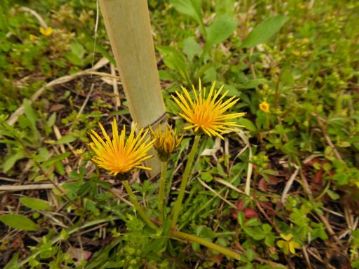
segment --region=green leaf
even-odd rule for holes
[[[246,252],[246,256],[248,260],[249,261],[253,261],[255,257],[255,252],[251,249],[247,249]]]
[[[245,226],[252,227],[261,225],[260,224],[260,223],[258,219],[256,218],[253,218],[249,219],[247,222],[246,220]]]
[[[203,81],[206,82],[211,82],[216,80],[217,76],[217,72],[215,67],[213,66],[210,67],[204,72],[203,77]]]
[[[229,15],[234,15],[235,11],[234,5],[235,1],[236,0],[217,0],[216,2],[215,11],[216,15],[228,14]]]
[[[56,112],[55,112],[53,113],[52,113],[50,117],[48,119],[46,124],[48,128],[52,128],[56,121]]]
[[[206,172],[202,172],[200,175],[202,180],[204,180],[206,182],[211,182],[213,179],[213,177],[211,173],[207,171]]]
[[[100,212],[98,208],[97,209],[97,205],[96,202],[93,201],[89,199],[85,198],[84,199],[83,201],[84,205],[83,204],[84,208],[85,209],[89,211],[95,216],[99,216]]]
[[[176,70],[180,75],[182,79],[187,80],[188,80],[189,75],[188,74],[188,69],[186,59],[184,54],[174,48],[168,47],[160,47],[158,49],[161,55],[166,66],[171,69]]]
[[[68,182],[61,184],[62,189],[63,187],[64,192],[60,192],[59,190],[55,188],[53,191],[55,194],[56,195],[60,196],[65,194],[71,199],[73,199],[77,197],[77,193],[80,189],[83,184],[82,182]]]
[[[201,225],[200,225],[196,227],[195,231],[196,235],[200,236],[205,239],[208,239],[210,241],[214,238],[216,237],[216,233],[214,232],[209,228],[205,226]]]
[[[66,58],[73,64],[79,66],[83,65],[84,61],[85,50],[83,46],[79,43],[77,42],[73,42],[75,43],[70,44],[70,51],[68,51],[65,55]]]
[[[256,131],[256,128],[252,121],[249,120],[245,118],[242,117],[238,119],[237,122],[239,124],[248,130],[254,132]]]
[[[288,19],[286,16],[282,15],[278,15],[270,18],[262,22],[255,27],[244,40],[241,46],[243,48],[250,48],[254,47],[259,44],[263,43],[269,40],[273,35],[277,33],[286,22]]]
[[[161,55],[166,66],[171,69],[177,70],[186,68],[186,63],[184,55],[180,52],[174,48],[168,47],[159,47],[158,49]]]
[[[267,80],[262,78],[257,78],[259,79],[248,80],[244,82],[241,82],[240,86],[239,84],[238,87],[240,89],[254,89],[260,85],[266,84]]]
[[[206,46],[211,47],[222,42],[228,38],[234,31],[236,28],[236,21],[232,16],[224,15],[220,15],[222,16],[217,16],[214,21],[207,29],[207,42]]]
[[[243,212],[239,212],[237,215],[237,219],[241,227],[245,226],[244,225],[245,219],[244,213]]]
[[[29,197],[28,197],[25,196],[20,198],[20,203],[25,206],[31,209],[36,210],[49,210],[51,207],[49,203],[47,201],[40,199]]]
[[[77,42],[75,42],[70,45],[71,52],[81,59],[84,57],[85,51],[84,47],[79,43]]]
[[[202,49],[198,43],[196,41],[194,37],[189,37],[184,40],[183,41],[183,52],[186,54],[190,61],[195,57],[193,56],[198,56],[202,53]]]
[[[76,140],[77,138],[74,136],[70,134],[66,135],[60,138],[60,139],[56,141],[56,144],[65,144],[70,143]]]
[[[52,157],[43,164],[47,165],[51,165],[55,163],[63,160],[70,156],[71,154],[70,152],[66,152],[61,154],[60,154]]]
[[[24,153],[20,151],[12,155],[4,161],[2,166],[4,174],[5,173],[7,173],[15,164],[18,160],[25,158],[25,154]]]
[[[245,232],[245,233],[255,240],[257,241],[261,240],[265,238],[265,235],[264,235],[259,227],[245,227],[243,228]]]
[[[6,225],[10,227],[18,230],[29,231],[34,231],[38,230],[38,225],[36,224],[31,220],[27,217],[22,215],[12,214],[8,214],[0,216],[0,221],[4,223]]]
[[[338,200],[340,197],[341,196],[337,193],[329,189],[327,191],[328,196],[333,200]]]
[[[177,11],[181,13],[189,16],[196,20],[197,22],[201,24],[202,22],[202,15],[201,4],[201,0],[172,0],[171,2],[174,7]]]
[[[26,99],[25,99],[23,104],[24,106],[24,112],[26,117],[31,123],[31,124],[34,128],[36,127],[36,123],[37,119],[38,118],[36,113],[33,109],[31,105],[31,101]]]

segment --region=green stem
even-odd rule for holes
[[[176,226],[178,217],[182,207],[182,203],[184,196],[186,187],[192,170],[194,159],[195,156],[198,150],[198,147],[200,139],[200,135],[196,135],[194,139],[194,142],[191,150],[189,154],[186,166],[183,175],[182,179],[178,196],[173,208],[173,212],[171,224],[171,228]]]
[[[171,232],[170,230],[170,236],[172,239],[179,240],[184,240],[188,242],[195,243],[197,243],[210,249],[218,252],[226,256],[227,257],[232,258],[237,260],[241,260],[241,255],[233,250],[230,249],[216,244],[195,235],[189,234],[183,232],[177,231],[172,230]],[[289,269],[285,266],[281,264],[260,258],[256,252],[255,255],[254,260],[271,266],[271,268],[276,268]]]
[[[160,219],[162,223],[164,219],[164,214],[165,214],[164,210],[165,206],[165,188],[166,184],[167,166],[167,161],[162,161],[161,164],[161,170],[159,190],[159,195],[158,200],[159,198],[159,203]]]
[[[174,239],[187,241],[197,243],[215,251],[216,251],[228,257],[238,260],[240,260],[241,255],[239,253],[235,252],[232,250],[222,246],[213,243],[207,240],[197,236],[178,231],[170,231],[170,236]]]
[[[128,181],[129,180],[126,180],[122,181],[124,188],[125,188],[130,200],[138,214],[139,214],[145,223],[151,228],[155,230],[159,229],[158,228],[149,218],[146,214],[144,210],[140,204],[139,204],[135,195],[132,191],[131,187]]]

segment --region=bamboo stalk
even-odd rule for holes
[[[100,0],[100,6],[107,32],[120,74],[132,119],[136,122],[139,128],[150,126],[159,121],[165,115],[165,107],[161,92],[158,71],[157,69],[148,8],[146,0]],[[152,175],[158,174],[160,170],[160,160],[155,158],[148,164],[152,169]]]

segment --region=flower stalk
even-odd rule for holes
[[[159,197],[158,195],[159,202],[160,221],[163,222],[165,214],[164,210],[165,206],[166,197],[165,196],[165,191],[166,181],[168,162],[166,161],[162,161],[161,164],[161,172],[159,186]]]
[[[172,230],[171,232],[170,230],[170,235],[173,239],[182,240],[188,241],[192,243],[197,243],[206,247],[210,249],[218,252],[228,257],[238,260],[240,260],[241,255],[238,253],[230,249],[216,244],[195,235],[190,234],[178,231]]]
[[[206,247],[210,249],[218,252],[228,257],[239,260],[240,258],[240,254],[230,249],[216,244],[195,235],[190,234],[174,230],[171,230],[169,234],[170,237],[177,240],[183,240],[188,241],[192,243],[197,243]],[[145,214],[144,209],[138,202],[136,197],[132,191],[128,180],[121,181],[122,182],[129,196],[131,202],[138,213],[144,222],[151,228],[158,231],[158,227],[151,221],[149,217]],[[195,143],[197,139],[197,147],[200,136],[195,136]],[[194,147],[192,147],[191,154],[192,152]],[[165,166],[163,164],[163,169]]]
[[[201,136],[197,134],[194,139],[194,142],[191,150],[189,154],[186,166],[183,175],[182,179],[178,196],[173,208],[173,211],[171,223],[171,227],[175,227],[176,226],[179,214],[182,208],[182,203],[184,196],[186,187],[191,173],[195,156],[198,150],[199,141]]]
[[[125,180],[123,181],[122,182],[124,187],[126,191],[129,196],[129,198],[135,209],[143,220],[148,226],[154,230],[158,230],[158,228],[150,219],[146,214],[143,208],[138,202],[136,197],[132,190],[132,189],[128,181],[129,180]]]

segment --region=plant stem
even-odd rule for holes
[[[165,214],[164,210],[165,200],[165,188],[166,184],[167,166],[168,162],[166,161],[162,161],[161,164],[161,172],[159,186],[159,195],[158,200],[159,198],[159,203],[160,219],[162,223],[164,219],[164,214]]]
[[[213,243],[207,240],[202,238],[195,235],[189,234],[183,232],[177,231],[172,231],[174,230],[170,231],[170,237],[177,240],[181,239],[187,241],[200,244],[208,248],[218,252],[228,257],[238,260],[240,260],[241,255],[239,253],[235,252],[232,250],[222,246]]]
[[[197,243],[210,249],[218,252],[226,256],[227,257],[232,258],[237,260],[241,260],[241,255],[238,253],[230,249],[216,244],[195,235],[189,234],[183,232],[177,231],[172,230],[171,232],[170,230],[170,236],[172,239],[179,240],[184,240],[193,243]],[[287,269],[287,266],[274,262],[260,258],[256,252],[255,255],[254,260],[271,266],[271,268],[280,268]]]
[[[131,187],[127,179],[122,182],[124,187],[125,188],[127,193],[129,196],[129,198],[135,209],[146,224],[151,228],[155,230],[159,229],[158,228],[149,218],[146,214],[144,210],[140,204],[139,204],[135,195],[132,191]]]
[[[200,135],[196,135],[194,139],[194,142],[191,150],[188,157],[185,169],[183,175],[182,179],[178,196],[173,208],[173,212],[171,224],[171,228],[176,226],[178,217],[182,207],[182,203],[184,196],[186,187],[192,170],[195,155],[198,150],[198,147],[200,139]]]

